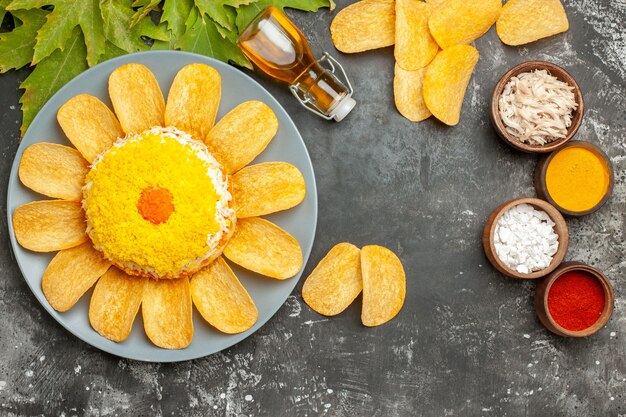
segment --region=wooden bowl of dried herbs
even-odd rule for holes
[[[576,80],[564,69],[552,63],[544,61],[528,61],[517,65],[506,72],[495,85],[491,101],[491,121],[498,135],[509,145],[521,151],[529,153],[544,153],[551,152],[565,145],[576,133],[581,125],[584,109],[583,94]]]

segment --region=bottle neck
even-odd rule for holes
[[[349,90],[341,81],[337,79],[333,73],[326,69],[316,60],[304,70],[296,79],[292,84],[320,111],[325,114],[331,115],[333,110],[341,100],[349,94]]]

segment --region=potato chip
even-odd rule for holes
[[[567,31],[569,27],[568,19],[564,8],[560,0],[509,0],[503,7],[502,12],[496,23],[496,32],[503,43],[513,46],[525,44],[563,32]]]
[[[423,82],[427,69],[427,67],[412,71],[406,71],[397,64],[395,65],[394,88],[394,96],[396,108],[406,118],[414,122],[419,122],[431,116],[431,113],[426,106],[423,96]]]
[[[205,320],[220,331],[229,334],[240,333],[249,329],[256,323],[258,316],[257,308],[246,290],[241,284],[224,259],[220,257],[209,266],[194,275],[191,280],[191,290],[193,302]]]
[[[298,273],[302,266],[302,253],[298,241],[287,232],[270,222],[260,218],[245,218],[238,220],[236,229],[231,239],[224,250],[224,255],[233,262],[247,269],[272,278],[285,279],[292,277]]]
[[[427,69],[423,83],[423,94],[425,104],[435,117],[444,123],[451,126],[456,125],[459,121],[464,97],[471,75],[479,57],[479,53],[474,47],[466,45],[456,45],[438,53]]]
[[[177,73],[169,92],[164,117],[166,126],[173,126],[192,135],[195,139],[204,140],[214,124],[221,97],[221,79],[218,71],[208,65],[195,63],[185,66]]]
[[[495,23],[499,16],[502,8],[502,0],[475,0],[471,1],[463,0],[447,0],[439,6],[435,8],[429,19],[429,26],[432,36],[443,50],[444,49],[461,44],[469,44],[483,35]]]
[[[384,247],[372,245],[363,247],[361,251],[361,267],[363,283],[363,300],[361,320],[365,326],[378,326],[390,320],[398,314],[404,303],[406,288],[406,282],[405,273],[401,261],[392,251]]]
[[[157,81],[153,73],[145,65],[131,63],[119,67],[110,74],[108,87],[110,98],[123,130],[127,133],[140,133],[152,127],[164,125],[165,102]]]
[[[43,292],[50,305],[59,312],[65,312],[72,308],[84,293],[108,270],[111,265],[93,246],[91,242],[86,242],[78,246],[58,252],[49,264],[43,276],[42,285]]]
[[[57,121],[68,138],[88,162],[93,162],[97,155],[108,149],[117,138],[124,137],[124,133],[117,118],[109,108],[97,98],[86,94],[82,94],[72,98],[62,105],[57,114]]]
[[[302,289],[302,296],[305,302],[315,311],[322,315],[331,316],[339,314],[347,308],[362,291],[362,284],[360,260],[360,251],[356,246],[344,242],[334,246],[315,268],[306,280]]]
[[[167,280],[148,280],[143,298],[142,311],[145,332],[150,340],[159,347],[169,349],[180,349],[186,347],[191,343],[193,335],[192,306],[191,293],[189,279],[185,278]]]
[[[59,200],[49,200],[47,201],[38,201],[25,204],[16,208],[13,214],[13,223],[16,239],[22,247],[37,252],[48,252],[71,248],[87,241],[85,217],[80,202],[75,202]]]
[[[416,70],[425,67],[430,63],[437,53],[439,49],[438,45],[432,37],[429,30],[428,23],[429,17],[434,9],[433,6],[420,0],[396,0],[396,31],[394,53],[397,65],[406,70]]]
[[[433,5],[431,6],[437,7],[445,2],[447,0],[426,0],[427,3]]]
[[[306,192],[306,187],[304,179],[300,171],[293,165],[283,162],[268,162],[246,167],[237,172],[232,178],[232,186],[237,216],[239,218],[254,217],[268,214],[294,207],[304,199]]]
[[[330,26],[331,37],[336,48],[340,51],[346,53],[353,53],[390,46],[394,44],[395,38],[395,6],[393,0],[363,0],[348,6],[337,13]]]
[[[264,150],[278,130],[278,121],[272,109],[260,101],[248,101],[237,106],[222,118],[209,133],[206,139],[206,144],[224,168],[228,174],[232,174],[245,166]]]
[[[61,145],[49,143],[37,143],[26,148],[21,158],[18,173],[19,177],[23,184],[32,190],[50,197],[73,201],[82,201],[82,187],[89,167],[87,162],[76,149]]]
[[[89,312],[89,320],[91,325],[99,334],[108,339],[117,342],[125,340],[130,334],[134,320],[139,309],[148,279],[141,277],[130,276],[116,267],[112,267],[98,280],[90,301]]]

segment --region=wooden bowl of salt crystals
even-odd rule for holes
[[[521,279],[536,279],[546,276],[559,266],[565,257],[569,242],[569,236],[567,224],[560,212],[548,202],[535,198],[518,198],[504,203],[497,207],[488,218],[483,231],[483,244],[486,256],[496,269],[509,277]]]
[[[544,61],[527,61],[513,67],[502,76],[496,85],[492,94],[490,115],[492,123],[497,133],[507,144],[521,151],[529,153],[545,153],[554,151],[567,143],[577,132],[581,124],[584,111],[583,94],[576,80],[564,69],[552,63]]]

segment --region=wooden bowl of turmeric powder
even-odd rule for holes
[[[548,153],[560,148],[570,141],[580,127],[584,111],[583,94],[576,80],[564,69],[552,63],[544,61],[528,61],[517,65],[506,72],[497,83],[492,94],[490,115],[493,126],[500,137],[508,144],[518,150],[529,153]]]
[[[584,263],[573,261],[563,263],[537,286],[535,294],[535,307],[538,318],[547,329],[558,335],[568,337],[585,337],[595,333],[607,323],[613,313],[614,292],[609,280],[598,270]]]
[[[535,169],[534,182],[538,196],[549,202],[565,215],[575,217],[589,214],[601,208],[608,200],[612,193],[614,185],[614,176],[612,164],[607,155],[597,146],[591,143],[582,141],[571,141],[560,149],[540,159]]]

